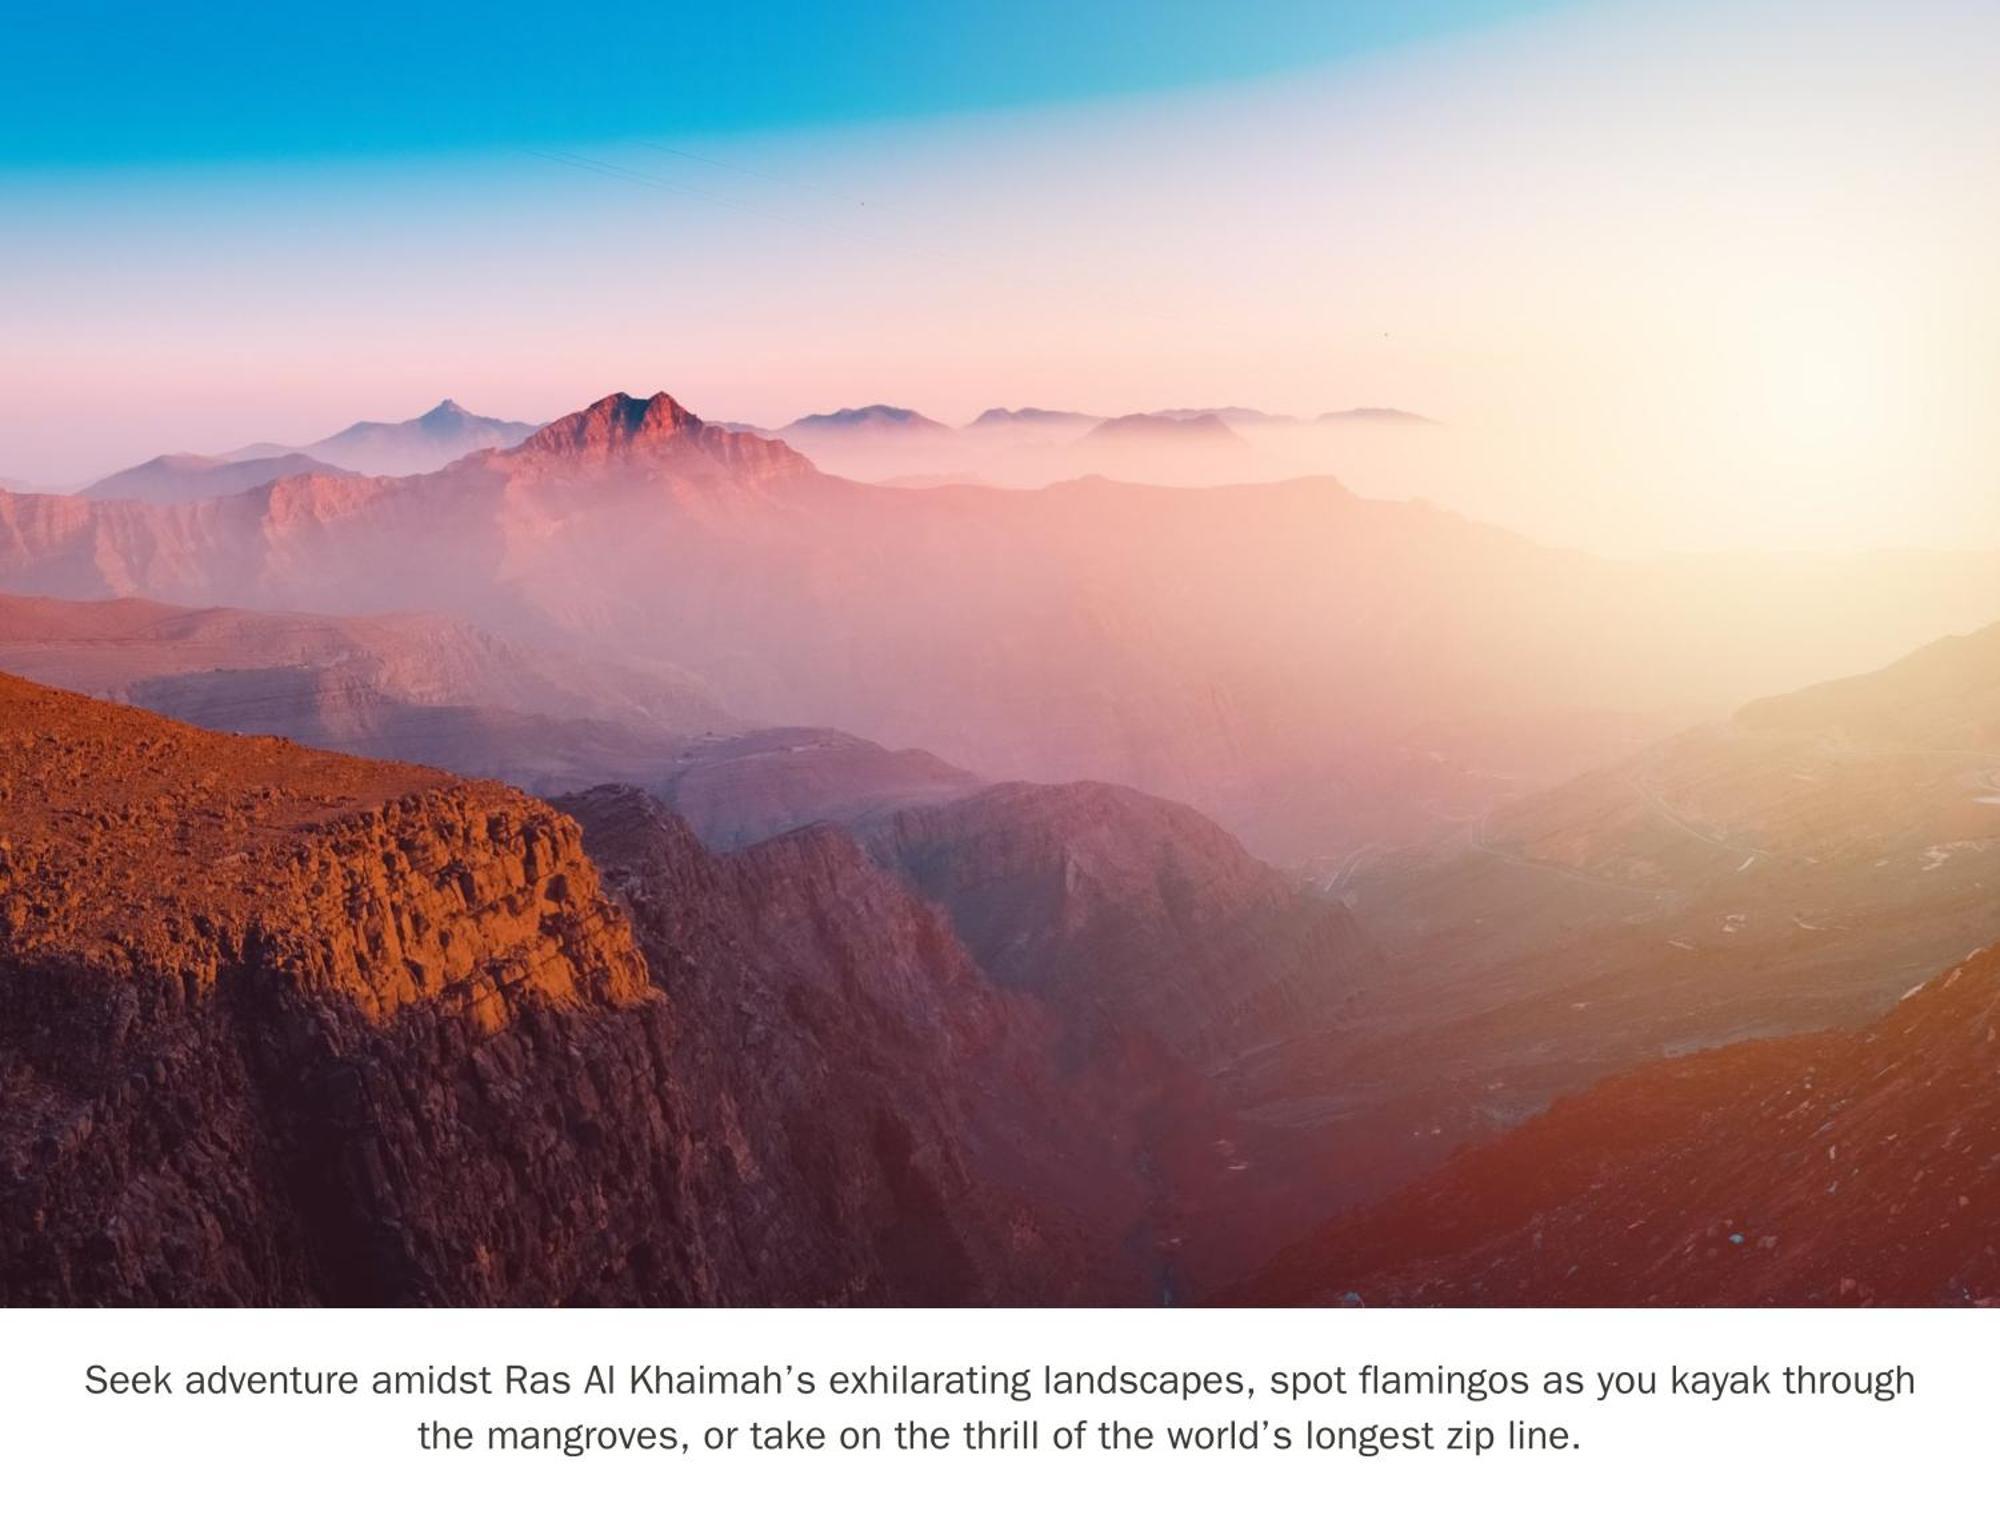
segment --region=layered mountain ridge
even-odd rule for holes
[[[1770,564],[1616,563],[1553,550],[1430,507],[1361,500],[1327,479],[1178,490],[1085,479],[1037,490],[877,488],[821,473],[784,443],[702,423],[669,398],[612,395],[506,451],[482,451],[432,474],[393,479],[293,476],[235,496],[174,507],[0,494],[0,590],[82,597],[114,595],[346,614],[439,608],[521,641],[683,665],[746,724],[840,729],[1001,779],[1114,781],[1197,805],[1270,857],[1289,862],[1408,841],[1457,816],[1603,760],[1625,741],[2000,614],[2000,578],[1974,557]]]
[[[1693,729],[1545,792],[1499,808],[1441,843],[1367,859],[1334,885],[1396,966],[1376,987],[1386,1020],[1319,1056],[1309,1047],[1291,1049],[1284,1081],[1295,1093],[1348,1083],[1379,1092],[1369,1143],[1433,1165],[1460,1143],[1520,1122],[1555,1097],[1647,1060],[1755,1037],[1863,1026],[1899,994],[2000,935],[2000,627],[1939,642],[1872,672],[1749,703],[1729,719]]]

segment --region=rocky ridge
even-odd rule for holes
[[[682,1294],[692,1269],[633,1266],[664,1251],[680,1133],[664,1106],[649,1125],[596,1121],[607,1088],[660,1077],[660,1003],[624,920],[602,895],[573,823],[502,787],[305,751],[280,741],[220,736],[0,678],[7,846],[0,867],[0,1089],[0,1293],[10,1303],[559,1302],[621,1290]],[[632,1183],[643,1173],[660,1197],[643,1204]],[[596,1143],[550,1138],[592,1126]]]

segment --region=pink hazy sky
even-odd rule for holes
[[[992,404],[1105,410],[1236,403],[1294,412],[1389,404],[1443,417],[1450,437],[1367,486],[1430,497],[1555,540],[1613,548],[2000,541],[1988,432],[2000,395],[2000,304],[1991,277],[2000,219],[2000,118],[1984,97],[2000,62],[2000,19],[1972,3],[1703,3],[1569,9],[1343,64],[1229,85],[868,126],[515,153],[8,174],[0,255],[0,477],[73,485],[158,452],[310,440],[356,419],[412,416],[447,394],[486,414],[543,420],[611,390],[670,390],[705,415],[772,422],[835,405],[890,401],[957,422]]]

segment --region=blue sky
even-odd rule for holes
[[[1237,79],[1332,61],[1549,8],[1554,0],[1255,0],[941,0],[834,4],[787,0],[748,6],[673,3],[571,6],[503,0],[488,4],[292,3],[176,4],[64,0],[12,6],[5,25],[5,109],[0,111],[0,167],[38,168],[288,159],[586,142],[647,132],[703,136],[1052,102]]]
[[[1421,456],[1342,457],[1337,471],[1370,494],[1424,496],[1555,539],[1595,545],[1997,540],[1989,418],[2000,410],[1999,8],[1974,0],[1418,0],[1357,6],[1281,0],[767,6],[127,5],[16,2],[0,30],[0,479],[73,486],[162,452],[310,441],[360,419],[414,416],[448,395],[486,414],[542,421],[613,391],[670,391],[702,415],[771,423],[855,403],[904,404],[954,422],[999,404],[1113,412],[1243,404],[1296,414],[1387,404],[1447,419]]]

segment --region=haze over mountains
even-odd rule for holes
[[[1532,1117],[1551,1101],[1636,1064],[1730,1043],[1868,1024],[1907,991],[2000,937],[2000,807],[1993,804],[2000,636],[1994,629],[1938,643],[1878,672],[1746,705],[1729,720],[1663,741],[1624,761],[1495,811],[1446,840],[1358,861],[1329,886],[1350,905],[1389,967],[1368,986],[1372,1016],[1332,1039],[1294,1043],[1236,1070],[1277,1113],[1338,1112],[1325,1128],[1324,1195],[1340,1204],[1379,1198],[1454,1152]]]
[[[1036,487],[1094,472],[1127,481],[1177,485],[1272,480],[1363,467],[1372,475],[1378,460],[1423,444],[1403,434],[1406,427],[1435,425],[1423,417],[1389,407],[1363,407],[1305,418],[1238,406],[1165,409],[1109,416],[1062,409],[991,407],[957,428],[905,407],[874,404],[803,416],[779,428],[726,422],[730,428],[783,439],[826,471],[861,480],[904,483],[973,482],[1009,487]]]
[[[336,476],[349,472],[302,452],[292,451],[235,460],[190,454],[168,454],[103,478],[80,492],[89,498],[138,500],[158,504],[183,503],[243,491],[279,478],[302,473],[321,472]]]
[[[1238,406],[1164,409],[1115,417],[1033,407],[989,409],[958,428],[908,408],[878,403],[804,415],[778,427],[723,421],[725,428],[784,440],[827,470],[869,480],[941,475],[1011,486],[1047,483],[1093,470],[1140,482],[1206,482],[1188,474],[1199,442],[1236,443],[1232,465],[1219,479],[1277,478],[1339,463],[1341,452],[1312,455],[1315,427],[1388,427],[1435,424],[1424,417],[1390,407],[1359,407],[1306,419]],[[318,441],[294,445],[255,443],[218,456],[173,452],[109,475],[77,491],[95,498],[175,503],[230,493],[284,476],[313,471],[398,475],[435,471],[474,451],[515,446],[538,428],[475,414],[447,399],[422,415],[402,422],[359,422]],[[1068,447],[1094,432],[1127,445],[1080,450]],[[0,478],[0,487],[31,493],[27,485]]]
[[[302,473],[400,475],[432,471],[480,449],[513,446],[533,433],[535,426],[474,415],[448,399],[422,415],[403,422],[360,422],[316,442],[295,447],[266,443],[252,444],[220,457],[186,453],[167,454],[108,476],[78,491],[90,498],[179,503],[236,493],[277,479]]]
[[[660,663],[645,667],[579,659],[546,649],[530,649],[444,615],[426,612],[350,617],[176,606],[133,599],[85,601],[0,597],[0,648],[11,672],[65,688],[127,701],[156,681],[215,671],[249,672],[272,668],[365,669],[384,694],[413,703],[499,705],[529,713],[649,723],[680,731],[734,730],[739,726],[687,677]]]
[[[856,821],[859,839],[820,825],[719,858],[637,791],[604,788],[565,802],[676,1011],[650,1071],[585,1126],[685,1121],[708,1137],[549,1170],[548,1196],[582,1195],[630,1161],[655,1164],[644,1184],[691,1195],[674,1217],[605,1210],[598,1243],[564,1240],[533,1273],[469,1279],[449,1259],[502,1221],[481,1205],[423,1190],[326,1188],[318,1167],[271,1169],[302,1138],[257,1124],[193,1001],[128,1055],[160,1058],[166,1099],[202,1104],[256,1188],[216,1190],[259,1257],[223,1253],[181,1229],[202,1207],[139,1199],[213,1187],[187,1152],[133,1163],[169,1108],[66,1092],[36,1035],[6,1054],[28,1129],[87,1133],[24,1159],[1,1202],[44,1207],[58,1191],[70,1225],[112,1217],[141,1250],[51,1272],[68,1233],[36,1235],[7,1258],[10,1299],[938,1301],[1203,1296],[1275,1302],[1921,1302],[1983,1297],[1978,1074],[1955,1049],[1990,1035],[1964,942],[2000,938],[1988,800],[2000,646],[1991,630],[1865,676],[1748,706],[1731,720],[1509,809],[1455,858],[1448,844],[1359,870],[1360,918],[1262,868],[1201,816],[1106,786],[978,786]],[[461,933],[435,891],[465,865],[466,837],[537,835],[533,803],[398,768],[344,770],[279,743],[195,738],[138,714],[0,683],[18,735],[2,756],[15,801],[0,895],[0,959],[31,1010],[16,1030],[70,1016],[67,982],[45,975],[78,951],[122,975],[288,927],[287,873],[314,863],[320,828],[412,859],[386,881],[403,967],[392,970],[360,918],[352,981],[310,969],[293,1004],[357,1002],[393,1030],[342,1036],[378,1080],[448,1081],[475,1043],[446,1030],[523,1047],[515,1073],[641,1055],[643,988],[595,1008],[560,960],[522,978],[484,966],[459,989],[409,931]],[[391,646],[396,627],[167,612],[191,632],[164,635],[160,606],[10,604],[7,656],[42,655],[103,679],[139,647],[142,670],[232,641],[232,625]],[[184,815],[183,790],[204,800],[195,850],[139,846],[120,865],[92,859],[98,814]],[[1940,976],[1879,1029],[1742,1042],[1844,1021],[1863,1026],[1893,998],[1884,978]],[[352,1254],[351,1227],[379,1214],[423,1215],[387,1253]],[[1549,1097],[1649,1054],[1740,1043],[1640,1070],[1531,1115]],[[413,1140],[392,1101],[341,1117],[376,1140]],[[1312,1211],[1409,1187],[1280,1251]],[[255,1081],[300,1077],[299,1049],[247,1045]],[[766,1144],[811,1114],[818,1166]],[[525,1107],[448,1143],[519,1136],[536,1120]],[[450,843],[396,839],[407,819],[449,816]],[[578,1025],[551,1042],[533,1007],[583,993],[552,1025]],[[1384,908],[1409,877],[1459,880]],[[141,1257],[200,1258],[194,1274],[143,1268]],[[70,1176],[112,1165],[112,1187],[87,1192]],[[1533,1118],[1448,1158],[1459,1137]],[[743,1041],[741,1007],[761,1003],[764,1030]],[[547,896],[597,911],[572,879]]]
[[[709,426],[664,396],[610,397],[507,450],[476,453],[434,473],[397,478],[300,476],[181,506],[0,494],[0,590],[66,596],[139,595],[188,603],[348,614],[437,608],[514,639],[614,661],[659,660],[686,670],[745,723],[841,729],[891,748],[918,748],[989,778],[1106,779],[1195,804],[1281,862],[1407,840],[1760,692],[1878,662],[1930,637],[2000,616],[2000,578],[1978,553],[1625,562],[1552,549],[1430,506],[1360,500],[1329,479],[1171,490],[1086,478],[1035,490],[879,488],[825,474],[783,442]]]
[[[1363,500],[1329,478],[1164,487],[1093,476],[1030,489],[872,483],[827,472],[785,437],[706,423],[668,396],[616,396],[425,473],[295,472],[185,498],[0,495],[0,669],[116,704],[0,683],[21,734],[0,755],[13,820],[0,856],[0,964],[28,1011],[0,1035],[0,1086],[18,1093],[0,1209],[65,1216],[0,1259],[8,1299],[452,1302],[1139,1302],[1212,1298],[1911,1302],[1992,1292],[1938,1175],[1978,1204],[1970,1154],[1985,1109],[1950,1050],[1985,1024],[1957,963],[2000,938],[2000,564],[1980,552],[1617,561],[1548,547],[1427,504]],[[971,425],[1080,454],[1121,436],[1243,457],[1248,432],[1319,424],[1207,412],[1101,419],[1010,412]],[[796,437],[963,436],[886,406],[809,418]],[[469,1198],[491,1147],[527,1146],[539,1197],[516,1218],[516,1178]],[[1923,1194],[1922,1231],[1904,1243],[1862,1212],[1896,1187]],[[353,763],[254,737],[203,737],[126,707],[423,769]],[[1818,1189],[1814,1141],[1880,1157]],[[409,1158],[390,1175],[349,1172],[361,1141]],[[427,1087],[460,1091],[436,1132],[413,1115]],[[130,1032],[86,1009],[123,993],[145,1012]],[[238,466],[142,468],[162,491]],[[531,1266],[516,1260],[525,1224],[557,1239]],[[196,1151],[175,1135],[192,1117],[227,1135]],[[1560,1270],[1532,1238],[1560,1234],[1576,1255]],[[1906,1129],[1960,1158],[1915,1160]],[[252,1002],[293,1018],[239,1030]]]
[[[748,730],[686,676],[664,666],[640,667],[523,647],[441,615],[419,614],[348,617],[176,607],[142,600],[68,601],[0,596],[0,669],[55,686],[136,705],[216,730],[274,735],[351,754],[430,764],[472,776],[498,778],[542,795],[611,781],[633,784],[667,797],[714,846],[740,846],[814,820],[853,821],[904,805],[968,794],[983,781],[920,751],[893,752],[840,732],[806,728]]]

